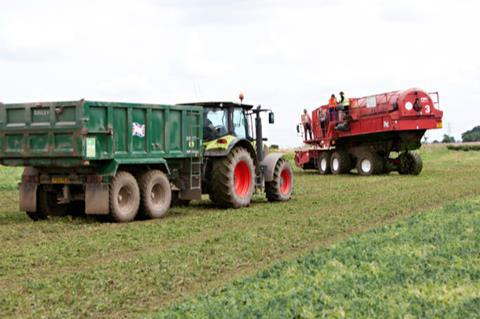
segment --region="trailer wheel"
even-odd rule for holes
[[[334,152],[333,152],[330,159],[330,167],[332,174],[341,174],[349,172],[351,169],[351,160],[349,155],[346,151],[342,150],[338,150]]]
[[[141,198],[141,208],[140,210],[141,214],[149,218],[160,218],[165,216],[171,204],[172,194],[170,183],[166,175],[161,170],[153,170],[145,173],[139,178],[139,182]]]
[[[181,207],[185,207],[189,205],[191,201],[192,200],[180,199],[179,197],[179,193],[181,193],[177,190],[173,191],[172,190],[171,199],[171,206]]]
[[[380,174],[384,172],[384,161],[381,156],[374,152],[368,151],[363,151],[357,158],[357,163],[356,167],[359,174],[365,176],[369,176],[375,174]]]
[[[285,201],[289,200],[292,194],[293,190],[293,173],[291,167],[287,161],[283,159],[279,159],[275,166],[273,178],[272,182],[266,182],[265,186],[266,196],[269,201]]]
[[[423,162],[419,154],[418,153],[407,151],[409,152],[404,152],[400,154],[399,158],[400,160],[399,173],[403,175],[404,174],[419,175],[423,168]]]
[[[42,212],[38,211],[36,212],[26,212],[27,216],[34,221],[39,221],[49,219],[47,218],[49,217]]]
[[[236,147],[224,158],[218,159],[213,162],[211,186],[212,189],[214,202],[220,206],[236,208],[247,206],[250,204],[254,189],[255,171],[253,161],[249,152],[244,148],[240,147]]]
[[[113,220],[117,222],[125,222],[132,221],[137,214],[140,203],[140,191],[135,177],[132,174],[122,171],[117,173],[110,183],[110,191],[109,195],[110,207],[110,215]]]
[[[318,169],[320,174],[322,175],[331,174],[330,163],[331,158],[330,160],[331,155],[330,152],[326,151],[322,152],[321,153],[318,160]]]
[[[40,187],[38,194],[38,206],[37,212],[39,216],[42,214],[45,216],[63,216],[67,215],[69,208],[69,204],[59,204],[57,201],[57,193],[49,191],[43,187]],[[40,218],[45,220],[46,218]]]

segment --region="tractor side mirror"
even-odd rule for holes
[[[274,114],[273,112],[269,112],[269,124],[274,124]]]

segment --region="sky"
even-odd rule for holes
[[[0,101],[4,103],[84,99],[110,101],[162,103],[221,100],[237,101],[240,91],[246,96],[244,102],[274,109],[275,125],[264,124],[270,143],[286,147],[300,146],[301,142],[295,128],[304,107],[310,110],[327,103],[330,94],[344,91],[350,98],[416,87],[440,94],[440,106],[444,113],[444,128],[427,132],[428,140],[441,139],[443,134],[450,134],[459,139],[462,132],[480,124],[480,44],[478,40],[480,1],[443,1],[320,0],[272,1],[154,0],[44,1],[22,0],[16,1],[0,0]]]

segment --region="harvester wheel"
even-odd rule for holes
[[[166,175],[161,170],[152,170],[145,173],[139,178],[139,182],[141,198],[141,208],[140,210],[141,214],[149,218],[160,218],[166,215],[171,203],[172,193],[170,183]]]
[[[237,208],[249,205],[254,191],[255,173],[253,161],[251,155],[245,148],[237,147],[232,150],[226,157],[213,161],[211,186],[214,202],[220,206],[227,207]]]
[[[334,152],[333,152],[330,159],[330,167],[332,174],[341,174],[346,173],[350,171],[352,167],[351,160],[349,155],[346,151],[342,150],[338,150]]]
[[[283,159],[279,159],[276,164],[274,170],[273,180],[270,182],[266,182],[265,185],[266,196],[269,201],[285,201],[289,200],[293,191],[293,173],[291,167],[287,161]]]
[[[45,219],[49,216],[63,216],[67,215],[69,208],[69,204],[59,204],[57,200],[57,193],[48,191],[43,187],[41,187],[38,192],[38,208],[35,214],[42,215],[46,216],[39,219]]]
[[[359,174],[365,176],[376,174],[380,174],[384,172],[384,161],[382,157],[378,154],[374,152],[370,151],[362,151],[357,158],[357,163],[356,167]]]
[[[422,159],[418,153],[407,151],[409,152],[404,152],[400,154],[399,158],[400,160],[399,173],[403,175],[404,174],[418,175],[422,171],[423,165]]]
[[[331,153],[327,151],[323,151],[325,152],[321,152],[321,153],[318,160],[318,169],[320,174],[323,175],[330,174],[331,172],[330,165],[330,161]]]
[[[110,207],[110,215],[113,220],[117,222],[128,222],[133,220],[137,214],[140,203],[140,191],[135,177],[131,174],[124,171],[120,171],[113,178],[110,184],[110,191],[109,195]]]

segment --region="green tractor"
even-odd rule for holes
[[[205,103],[191,103],[187,105],[195,105],[203,107],[203,141],[204,148],[202,166],[202,193],[208,194],[211,200],[219,206],[229,208],[237,208],[249,205],[255,190],[264,190],[269,201],[284,201],[289,200],[293,191],[293,175],[291,167],[281,153],[268,153],[268,148],[264,146],[265,139],[262,134],[262,124],[261,113],[268,113],[269,123],[274,124],[274,114],[271,110],[263,109],[259,106],[255,108],[251,105],[228,102],[207,102]]]

